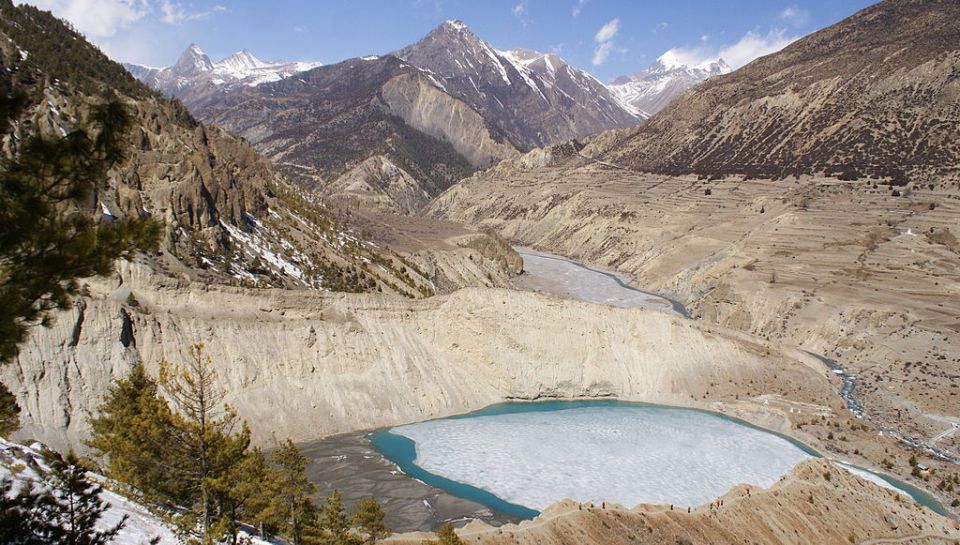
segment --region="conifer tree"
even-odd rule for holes
[[[171,470],[173,462],[168,443],[175,420],[167,402],[159,396],[158,382],[148,375],[141,363],[137,363],[126,378],[118,380],[111,386],[95,417],[90,418],[91,439],[86,442],[99,455],[107,458],[106,474],[115,480],[133,487],[150,500],[182,503],[188,501],[188,493]]]
[[[40,528],[51,532],[48,543],[59,543],[65,545],[105,545],[113,540],[126,523],[126,515],[114,526],[106,530],[96,529],[96,523],[109,506],[98,497],[102,491],[101,486],[87,479],[86,470],[81,466],[77,457],[71,452],[64,458],[52,452],[47,452],[46,457],[51,470],[48,479],[51,489],[50,494],[52,501],[41,502],[41,518],[48,522]]]
[[[47,545],[58,529],[51,527],[52,522],[46,519],[44,515],[47,510],[47,506],[53,501],[51,496],[45,488],[36,488],[27,483],[23,483],[18,490],[14,490],[14,481],[4,476],[0,481],[0,543],[7,545]]]
[[[424,545],[465,545],[465,542],[459,537],[451,523],[446,523],[436,531],[437,540],[428,540],[424,542]]]
[[[203,351],[203,343],[197,343],[190,348],[188,361],[181,367],[172,367],[166,362],[161,364],[161,383],[164,391],[170,397],[177,414],[171,431],[170,446],[175,458],[173,466],[176,476],[193,496],[197,511],[196,524],[201,535],[210,536],[213,523],[218,520],[229,520],[229,498],[224,492],[224,483],[230,472],[243,462],[250,443],[250,432],[246,422],[241,422],[234,410],[223,402],[224,392],[216,386],[216,375],[212,361]]]
[[[351,530],[351,520],[346,511],[341,495],[338,490],[334,490],[331,496],[325,499],[325,503],[321,508],[321,514],[318,521],[320,540],[310,539],[307,543],[314,542],[322,543],[326,545],[359,545],[364,541]]]
[[[373,545],[378,540],[386,537],[390,534],[390,530],[384,522],[384,512],[381,505],[372,497],[361,500],[356,506],[353,519],[354,523],[362,533],[366,535],[366,544]]]
[[[309,480],[306,473],[307,459],[288,437],[271,455],[271,460],[276,466],[270,492],[271,500],[265,514],[272,519],[275,525],[280,528],[281,534],[289,540],[292,545],[302,545],[304,541],[304,528],[316,518],[316,509],[311,499],[316,487]]]
[[[0,382],[0,436],[7,437],[20,428],[19,416],[21,409],[16,400],[16,397]]]

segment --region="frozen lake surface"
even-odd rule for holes
[[[532,250],[528,248],[519,247],[515,250],[524,258],[524,274],[514,280],[515,286],[521,289],[540,292],[584,301],[621,307],[643,307],[689,317],[682,306],[664,297],[637,289],[629,285],[629,279],[617,273],[589,267],[581,263],[558,256]]]
[[[627,403],[571,403],[511,404],[519,411],[429,421],[393,428],[389,433],[415,441],[415,465],[430,473],[485,491],[509,503],[538,511],[561,499],[618,503],[630,507],[642,502],[695,506],[712,501],[740,482],[767,487],[812,453],[785,438],[715,414],[696,410]]]

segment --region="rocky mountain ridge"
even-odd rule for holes
[[[478,37],[465,24],[456,20],[447,20],[419,41],[395,52],[396,56],[434,76],[445,91],[468,104],[489,122],[500,129],[518,149],[524,150],[586,136],[607,129],[634,126],[643,119],[620,100],[596,78],[571,66],[556,55],[520,49],[501,51]]]
[[[680,61],[672,49],[662,55],[646,69],[634,74],[617,78],[609,87],[619,97],[642,113],[648,118],[665,107],[684,92],[710,77],[729,73],[733,70],[721,59],[704,62],[693,66],[689,66]]]
[[[639,129],[597,141],[588,154],[638,170],[662,173],[693,173],[715,177],[730,173],[779,178],[799,174],[827,174],[850,180],[872,177],[900,185],[915,180],[933,184],[944,179],[956,183],[960,161],[960,140],[955,137],[960,118],[960,25],[960,4],[947,0],[886,0],[869,7],[836,24],[799,39],[779,52],[760,58],[732,73],[711,78],[669,105]]]
[[[246,50],[238,51],[217,62],[213,62],[207,54],[196,44],[190,44],[173,66],[159,68],[125,62],[124,67],[139,80],[167,96],[177,97],[191,108],[195,108],[199,104],[209,100],[214,100],[219,93],[224,93],[237,86],[254,87],[263,83],[277,81],[323,65],[318,62],[292,62],[284,61],[266,62],[259,59]]]

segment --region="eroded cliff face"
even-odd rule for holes
[[[419,74],[405,73],[391,79],[381,88],[381,97],[389,112],[400,117],[409,125],[429,135],[450,143],[462,155],[476,167],[486,167],[501,160],[519,155],[518,151],[504,138],[497,140],[491,134],[490,126],[484,118],[465,103],[443,92]]]
[[[15,362],[0,369],[0,378],[16,394],[23,409],[21,437],[37,438],[57,447],[78,446],[89,430],[85,419],[98,406],[112,379],[124,376],[138,358],[154,373],[163,359],[177,363],[191,343],[202,341],[217,366],[219,384],[227,393],[226,400],[249,421],[257,442],[265,443],[275,436],[306,440],[340,432],[384,426],[465,412],[502,400],[553,397],[606,397],[688,404],[707,399],[713,383],[741,385],[743,392],[789,381],[807,384],[805,397],[818,402],[831,397],[832,387],[822,372],[760,345],[659,313],[556,300],[535,294],[495,289],[466,289],[447,296],[415,301],[376,295],[336,295],[291,290],[255,290],[161,281],[137,265],[125,267],[115,280],[91,282],[91,295],[72,311],[61,313],[52,329],[36,329]],[[131,292],[140,303],[135,309],[124,303]]]

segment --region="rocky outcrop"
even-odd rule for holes
[[[518,154],[515,148],[506,141],[494,139],[484,118],[465,103],[446,94],[420,74],[403,74],[387,82],[381,90],[381,96],[387,110],[403,119],[409,125],[429,135],[449,143],[475,167],[485,167]]]
[[[705,505],[690,511],[666,505],[640,505],[633,508],[616,505],[581,506],[569,500],[554,504],[534,520],[494,528],[476,520],[456,532],[465,542],[483,545],[563,545],[570,542],[570,536],[576,536],[576,542],[588,545],[630,545],[638,542],[653,545],[739,545],[745,543],[760,545],[849,543],[862,545],[896,543],[936,545],[960,540],[960,528],[956,522],[919,506],[901,495],[865,480],[825,460],[816,459],[802,462],[788,475],[768,489],[739,484],[711,505]],[[416,545],[434,536],[425,532],[391,536],[386,542],[392,545]]]
[[[612,397],[689,405],[714,382],[758,385],[801,380],[817,396],[828,397],[831,387],[825,374],[762,346],[659,313],[556,300],[535,294],[493,289],[467,289],[445,296],[416,301],[390,297],[279,290],[251,290],[161,282],[142,267],[124,267],[121,280],[91,282],[91,297],[84,299],[82,326],[75,335],[79,310],[61,313],[52,329],[35,329],[15,362],[0,369],[0,380],[14,392],[23,408],[21,436],[40,439],[56,447],[78,446],[88,430],[86,418],[96,409],[112,379],[125,375],[139,358],[155,373],[160,360],[181,361],[185,347],[201,340],[217,366],[218,383],[227,393],[226,399],[250,424],[258,443],[286,435],[302,441],[340,432],[384,426],[465,412],[504,400],[561,397]],[[124,311],[130,318],[133,343],[120,343]],[[140,304],[134,309],[124,305],[130,292]]]

